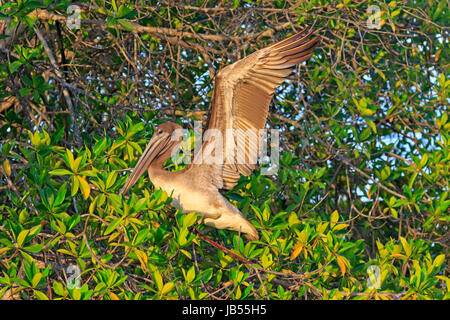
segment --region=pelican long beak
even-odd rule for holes
[[[149,167],[153,160],[158,156],[168,143],[170,140],[170,135],[166,134],[159,135],[155,135],[152,137],[130,176],[126,182],[120,193],[125,193],[135,184],[142,175]]]

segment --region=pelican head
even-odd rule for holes
[[[174,147],[175,147],[181,142],[182,136],[178,130],[183,128],[174,122],[166,122],[159,125],[154,132],[154,133],[142,155],[138,161],[133,171],[121,191],[121,193],[126,193],[138,180],[144,172],[148,170],[150,166],[155,160],[160,159],[164,162],[168,159]]]

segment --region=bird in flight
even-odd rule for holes
[[[182,136],[179,132],[183,128],[174,122],[166,122],[158,126],[131,174],[120,193],[126,193],[146,171],[154,186],[167,192],[172,197],[172,205],[186,213],[195,211],[202,216],[203,223],[212,227],[237,231],[241,233],[249,240],[255,240],[259,238],[257,230],[243,215],[238,209],[223,196],[220,190],[229,190],[236,185],[241,174],[248,177],[256,167],[255,156],[260,148],[261,138],[258,133],[265,128],[269,105],[277,87],[293,74],[295,66],[310,58],[319,40],[312,30],[304,30],[260,50],[220,70],[215,77],[214,90],[209,116],[199,151],[194,153],[194,161],[180,171],[170,172],[164,169],[164,164],[179,147]]]

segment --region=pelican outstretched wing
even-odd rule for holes
[[[312,36],[312,30],[304,30],[258,51],[220,70],[215,79],[215,86],[211,109],[206,130],[215,129],[221,132],[223,139],[224,163],[217,168],[223,180],[222,189],[231,189],[238,181],[240,174],[249,175],[256,168],[256,163],[248,160],[254,158],[258,151],[258,141],[249,137],[248,133],[264,129],[267,118],[269,105],[277,87],[292,74],[296,65],[306,60],[312,56],[313,50],[319,41],[318,37]],[[210,142],[205,140],[201,148],[205,150]],[[230,153],[231,148],[235,151]]]

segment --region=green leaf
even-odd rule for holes
[[[124,217],[121,217],[114,220],[109,224],[104,233],[104,235],[107,235],[114,231],[121,222],[122,222],[123,218]]]
[[[148,236],[150,232],[150,230],[148,229],[144,229],[139,231],[134,240],[134,244],[137,245],[138,245],[144,241]]]
[[[187,228],[191,226],[196,222],[197,216],[196,212],[190,212],[190,213],[186,215],[183,221],[183,226]]]
[[[204,283],[208,282],[212,277],[213,276],[213,272],[214,272],[213,268],[208,268],[210,269],[205,270],[202,272],[201,273],[201,278]]]
[[[80,221],[80,219],[81,219],[79,214],[74,214],[67,222],[67,230],[70,230],[77,225]]]
[[[391,173],[390,168],[391,167],[387,166],[381,171],[381,178],[382,180],[386,180],[390,175]]]
[[[79,175],[91,177],[97,177],[97,171],[93,170],[83,170],[85,171],[81,171],[80,170]]]
[[[71,175],[74,173],[70,171],[65,169],[56,169],[49,172],[50,175]]]
[[[95,155],[99,155],[107,146],[107,141],[106,137],[101,139],[94,145],[93,150],[93,151]]]
[[[113,187],[113,185],[116,180],[118,174],[117,171],[112,171],[114,172],[111,172],[108,176],[106,183],[106,189],[109,189],[112,185]]]
[[[44,243],[40,244],[36,244],[24,247],[23,248],[25,251],[33,253],[37,253],[41,251],[44,246]]]
[[[67,190],[67,182],[65,182],[60,188],[58,191],[57,195],[53,204],[54,207],[57,207],[62,204],[63,200],[64,201]]]
[[[22,61],[18,60],[16,61],[15,61],[8,65],[8,67],[11,73],[14,73],[23,63]]]
[[[28,1],[24,2],[24,4],[23,8],[30,9],[43,8],[44,6],[43,4],[38,1],[34,0],[30,0],[32,1]]]
[[[120,25],[121,27],[127,31],[133,31],[134,29],[134,28],[133,24],[129,21],[125,19],[118,19],[117,21]]]
[[[63,286],[60,282],[56,281],[54,281],[52,286],[54,291],[57,295],[64,296],[65,291]]]
[[[34,90],[30,88],[21,88],[19,91],[21,97],[23,97],[32,92]]]

